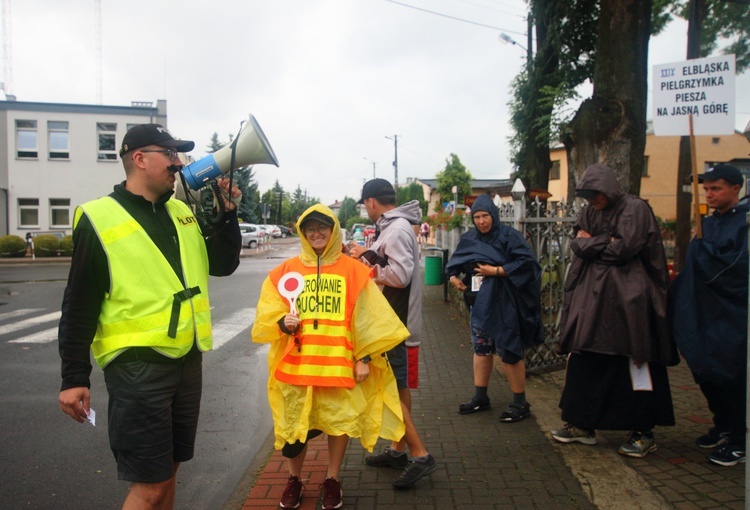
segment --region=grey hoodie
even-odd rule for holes
[[[413,226],[420,224],[422,216],[418,201],[414,200],[384,213],[376,222],[379,233],[371,248],[361,256],[362,260],[374,268],[374,280],[382,289],[385,296],[409,331],[410,336],[406,341],[407,346],[417,346],[421,344],[422,322],[421,312],[422,300],[422,290],[419,265],[419,247]]]

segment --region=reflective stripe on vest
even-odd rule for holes
[[[182,268],[187,290],[183,285],[170,264],[145,231],[116,200],[109,196],[82,205],[76,210],[75,225],[83,214],[87,215],[100,239],[107,258],[110,275],[110,286],[102,303],[97,330],[92,346],[92,352],[99,366],[104,367],[124,348],[136,346],[152,347],[168,357],[179,358],[187,354],[196,338],[201,351],[212,349],[210,305],[208,298],[208,259],[204,241],[196,219],[186,205],[174,199],[168,200],[165,205],[177,231]]]
[[[359,262],[345,260],[343,256],[334,264],[322,267],[319,280],[316,267],[304,266],[298,258],[292,259],[273,270],[269,276],[275,288],[283,274],[293,271],[301,272],[305,281],[305,289],[297,300],[297,308],[300,315],[300,327],[294,337],[290,337],[283,356],[274,373],[277,380],[294,385],[338,387],[352,388],[355,384],[354,375],[354,364],[350,325],[354,306],[361,291],[370,278],[370,269]]]

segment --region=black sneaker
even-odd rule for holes
[[[393,450],[389,447],[387,447],[379,454],[365,457],[365,462],[368,466],[377,467],[390,467],[400,469],[405,469],[408,464],[408,460],[406,452],[403,452],[399,455],[392,455]]]
[[[499,421],[505,423],[510,423],[517,422],[529,416],[530,416],[530,405],[527,401],[523,404],[511,403],[506,409],[500,416]]]
[[[707,457],[710,461],[723,466],[733,466],[739,463],[744,463],[746,458],[746,454],[744,446],[727,445],[718,449]]]
[[[711,427],[706,434],[696,439],[696,446],[703,448],[715,448],[723,445],[727,443],[729,439],[728,436],[728,432],[719,432],[715,427]]]
[[[413,460],[409,462],[409,465],[393,483],[394,488],[406,488],[411,486],[423,477],[432,473],[438,468],[434,457],[428,454],[426,461],[419,461]]]
[[[469,402],[463,403],[459,405],[459,414],[470,414],[475,413],[481,411],[489,410],[491,407],[489,398],[483,400],[479,400],[475,395]]]

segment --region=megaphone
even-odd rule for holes
[[[207,185],[211,180],[238,168],[249,165],[260,164],[272,164],[278,167],[278,161],[275,154],[256,119],[250,113],[248,122],[232,143],[188,165],[182,169],[182,173],[189,187],[196,191]],[[234,152],[234,161],[231,160]]]

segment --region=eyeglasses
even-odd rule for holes
[[[170,162],[175,162],[178,158],[178,153],[175,149],[167,148],[165,149],[155,149],[147,150],[149,149],[141,150],[139,152],[148,153],[160,153],[164,154],[169,158]]]
[[[308,236],[314,235],[315,233],[324,234],[331,230],[331,226],[321,226],[317,227],[311,227],[305,228],[305,234]]]

